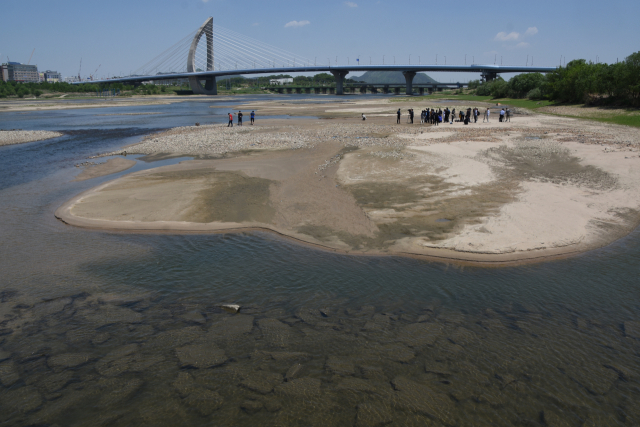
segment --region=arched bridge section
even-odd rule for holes
[[[193,35],[189,35],[144,65],[131,76],[104,80],[92,80],[75,83],[113,83],[117,82],[134,85],[157,80],[186,79],[195,94],[217,95],[216,77],[236,75],[329,72],[334,75],[336,80],[335,94],[342,95],[344,91],[344,80],[350,72],[383,71],[401,71],[405,78],[407,95],[413,94],[413,80],[417,72],[466,72],[478,73],[485,80],[492,80],[502,73],[528,73],[533,72],[546,73],[554,71],[555,67],[510,66],[484,65],[415,65],[408,64],[390,65],[320,65],[313,61],[269,45],[259,40],[252,39],[219,26],[214,29],[213,18],[209,17]],[[201,42],[203,35],[206,40],[204,50]],[[215,45],[217,56],[213,57]]]
[[[199,42],[203,35],[206,37],[206,71],[210,72],[214,70],[213,30],[213,18],[209,17],[205,23],[200,27],[192,41],[187,60],[187,73],[196,73],[196,66],[195,62],[196,56],[196,52]],[[205,86],[203,87],[198,76],[190,76],[188,81],[193,92],[197,94],[213,95],[217,95],[216,77],[214,75],[205,77]]]

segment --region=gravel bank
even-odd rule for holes
[[[356,146],[360,147],[377,146],[399,148],[407,145],[412,142],[391,134],[398,130],[389,125],[372,125],[363,130],[362,126],[350,124],[333,124],[329,126],[320,128],[308,128],[303,126],[255,127],[237,127],[229,128],[225,125],[217,125],[180,127],[158,134],[148,136],[140,143],[126,148],[127,154],[177,154],[195,156],[223,155],[227,153],[246,150],[293,149],[310,147],[321,141],[336,141],[348,146]],[[104,153],[104,156],[120,154],[119,152]],[[421,129],[415,129],[414,133],[419,134]]]
[[[63,134],[58,132],[42,131],[34,131],[12,130],[7,131],[3,130],[0,130],[0,146],[24,143],[48,139],[62,136]]]

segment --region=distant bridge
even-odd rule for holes
[[[406,82],[405,86],[407,95],[413,94],[413,80],[417,72],[470,72],[479,73],[484,80],[493,80],[501,73],[528,73],[533,72],[546,73],[554,71],[556,67],[535,67],[484,65],[413,65],[409,64],[397,65],[316,65],[316,61],[309,60],[220,27],[217,33],[213,32],[213,18],[209,17],[196,32],[191,34],[145,65],[148,69],[155,70],[156,74],[144,73],[127,77],[79,82],[75,84],[94,83],[121,83],[137,85],[149,81],[179,79],[187,79],[193,92],[197,94],[217,95],[216,77],[236,75],[328,72],[336,78],[335,94],[340,95],[345,93],[344,80],[349,72],[382,71],[399,71],[403,73]],[[217,41],[218,61],[217,67],[214,61],[214,40]],[[177,67],[183,68],[178,71],[170,71]],[[201,43],[203,35],[207,43]],[[296,62],[302,64],[296,67]]]

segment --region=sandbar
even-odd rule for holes
[[[342,103],[282,105],[283,101],[264,101],[233,107],[244,110],[303,109],[302,115],[332,111],[330,119],[258,120],[257,125],[231,128],[219,125],[179,128],[146,137],[140,144],[127,147],[127,153],[194,156],[193,160],[129,174],[78,195],[59,208],[55,216],[68,224],[88,228],[137,231],[224,232],[255,229],[268,230],[304,243],[352,254],[387,254],[495,265],[536,261],[573,255],[606,245],[632,231],[640,222],[640,132],[633,128],[538,114],[516,115],[510,123],[443,124],[439,126],[395,124],[395,119],[381,116],[364,121]],[[411,106],[418,112],[423,106],[411,104],[411,99],[398,103],[376,99],[358,103],[353,107],[390,113]]]

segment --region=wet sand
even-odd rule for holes
[[[127,159],[120,157],[118,157],[99,164],[87,167],[79,174],[77,176],[74,181],[81,181],[124,171],[132,167],[136,164],[136,160]]]
[[[193,155],[200,159],[132,174],[102,185],[70,200],[55,213],[58,218],[72,225],[101,229],[213,232],[247,229],[267,229],[306,243],[350,253],[422,256],[437,259],[499,264],[539,260],[579,253],[608,244],[632,231],[640,221],[640,178],[639,135],[636,129],[534,114],[518,115],[509,123],[499,123],[495,117],[490,123],[426,125],[389,124],[388,113],[424,106],[380,100],[354,101],[353,109],[342,103],[288,103],[267,101],[233,107],[247,111],[255,109],[265,114],[282,114],[284,109],[302,115],[326,115],[326,119],[264,120],[253,126],[228,128],[220,125],[180,128],[146,137],[142,143],[127,147],[127,152],[154,155]],[[358,109],[381,112],[365,122],[359,121]]]

